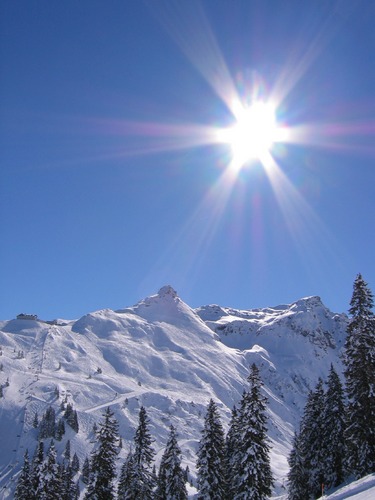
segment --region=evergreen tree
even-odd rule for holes
[[[69,419],[67,419],[67,422],[73,430],[77,433],[79,432],[79,427],[77,411],[75,409]]]
[[[226,493],[225,468],[225,444],[224,431],[220,419],[216,403],[211,399],[208,405],[201,439],[199,445],[197,462],[198,478],[198,499],[209,499],[224,498]]]
[[[359,273],[354,282],[353,291],[349,312],[350,318],[345,345],[345,366],[346,388],[348,399],[348,407],[347,411],[348,423],[346,434],[348,449],[348,470],[358,478],[375,471],[375,319],[373,311],[373,294]]]
[[[162,500],[166,499],[171,500],[187,500],[187,492],[185,482],[184,472],[181,466],[181,451],[178,445],[176,437],[176,429],[171,424],[169,437],[161,461],[159,472],[156,498]]]
[[[81,479],[84,484],[88,484],[89,483],[90,473],[90,463],[88,457],[86,457],[82,468],[82,474]]]
[[[73,409],[72,403],[68,403],[65,410],[64,414],[64,418],[65,418],[68,425],[77,433],[78,433],[79,429],[78,418],[77,411]]]
[[[61,482],[59,474],[59,469],[56,458],[56,452],[53,440],[52,439],[47,455],[46,459],[42,465],[39,486],[37,490],[37,496],[38,500],[61,500]]]
[[[87,492],[84,499],[105,500],[112,500],[114,497],[114,489],[113,482],[116,476],[116,459],[118,451],[116,444],[118,441],[118,424],[112,412],[108,406],[103,416],[104,422],[99,424],[99,428],[97,433],[98,447],[92,452],[91,469],[90,479]]]
[[[71,446],[70,441],[69,439],[66,443],[66,444],[64,452],[64,460],[68,463],[70,462],[71,454]]]
[[[137,500],[137,493],[133,487],[134,481],[134,454],[130,451],[123,465],[122,465],[120,474],[117,495],[118,493],[117,500]]]
[[[153,498],[153,492],[155,485],[155,478],[152,469],[152,464],[155,452],[152,446],[153,439],[150,434],[148,427],[149,422],[145,408],[142,406],[139,413],[139,424],[134,439],[134,457],[133,478],[131,488],[135,493],[137,497],[141,497],[144,500],[148,500]]]
[[[31,471],[32,493],[34,494],[30,498],[36,499],[37,492],[39,487],[41,474],[41,470],[43,465],[44,459],[44,444],[41,440],[35,450],[32,462]]]
[[[63,436],[65,433],[65,427],[64,420],[61,418],[58,423],[56,428],[55,437],[56,435],[56,440],[61,441]]]
[[[39,439],[54,438],[56,429],[55,414],[55,410],[51,406],[48,407],[41,420],[40,425],[39,435]]]
[[[288,500],[306,500],[309,498],[308,473],[305,466],[305,460],[300,435],[296,433],[294,437],[292,449],[288,458],[288,461],[290,468],[288,475]]]
[[[231,472],[235,470],[235,464],[236,452],[239,447],[239,414],[238,410],[235,405],[232,410],[231,419],[229,425],[229,429],[226,437],[225,446],[225,477],[227,492],[230,497],[234,497],[233,482],[233,473]]]
[[[325,453],[323,436],[324,430],[324,409],[325,395],[323,385],[323,380],[320,378],[317,384],[315,390],[310,392],[306,403],[301,425],[301,438],[304,461],[304,465],[308,473],[308,482],[310,495],[314,498],[321,496],[321,489],[324,482],[324,463]]]
[[[30,495],[32,491],[31,472],[28,450],[25,451],[24,458],[24,463],[18,480],[16,489],[15,491],[14,500],[28,500],[32,497]]]
[[[74,474],[78,472],[80,468],[80,464],[79,459],[76,453],[74,453],[72,460],[72,462],[71,467]]]
[[[61,486],[61,500],[74,500],[79,497],[77,497],[77,489],[75,484],[73,480],[74,472],[70,463],[68,462],[66,466],[62,465]]]
[[[262,395],[261,391],[262,383],[257,366],[253,363],[248,379],[250,383],[250,390],[244,393],[241,402],[239,413],[239,425],[238,448],[235,453],[233,459],[233,464],[234,468],[231,472],[233,475],[231,487],[234,500],[263,500],[270,496],[273,482],[269,456],[270,448],[268,444],[266,419],[266,405],[267,399]]]
[[[344,473],[344,464],[346,448],[344,435],[346,425],[344,395],[343,388],[339,377],[332,364],[331,366],[327,382],[327,390],[325,396],[324,410],[322,419],[323,421],[323,430],[322,441],[324,449],[324,462],[323,466],[324,474],[324,483],[327,488],[335,487],[341,484],[345,478]]]
[[[66,408],[64,413],[64,417],[67,421],[72,418],[73,411],[73,407],[71,403],[67,403]]]

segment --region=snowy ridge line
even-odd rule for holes
[[[354,500],[373,500],[375,497],[375,473],[363,478],[352,482],[344,486],[340,487],[335,491],[331,493],[328,493],[319,500],[345,500],[350,498]]]
[[[81,462],[92,452],[92,424],[101,420],[103,411],[109,405],[118,420],[124,445],[119,457],[119,464],[123,462],[131,444],[140,406],[144,405],[150,419],[157,457],[161,456],[171,423],[176,427],[184,466],[188,465],[194,479],[197,444],[200,439],[205,409],[211,398],[216,402],[226,430],[233,405],[240,401],[251,364],[255,362],[259,368],[268,400],[269,434],[272,443],[271,464],[276,484],[271,498],[282,498],[285,493],[285,480],[288,468],[287,459],[295,426],[299,421],[308,389],[314,387],[319,376],[326,377],[331,362],[340,369],[341,365],[339,355],[346,328],[346,319],[331,312],[318,300],[302,299],[291,305],[249,312],[244,321],[245,312],[231,309],[231,314],[221,314],[207,320],[181,300],[170,287],[164,287],[159,293],[141,301],[134,306],[115,311],[107,309],[91,313],[77,320],[48,326],[38,321],[14,320],[0,322],[0,345],[5,346],[0,361],[5,366],[0,374],[2,384],[9,375],[10,385],[4,389],[4,398],[0,399],[0,439],[3,444],[0,454],[0,465],[4,471],[5,464],[14,463],[13,476],[18,474],[25,449],[32,455],[37,443],[37,431],[31,425],[35,411],[41,416],[51,404],[60,419],[60,401],[65,395],[78,413],[79,431],[77,435],[69,429],[61,442],[56,442],[57,454],[61,456],[68,437]],[[7,439],[13,432],[15,417],[23,408],[27,408],[24,429],[17,441]],[[238,332],[224,334],[219,326],[229,327],[234,320],[239,328]],[[11,349],[26,351],[25,359],[17,359]],[[0,488],[9,483],[8,475],[0,477]],[[12,488],[8,487],[2,498],[12,498]],[[252,321],[260,329],[261,333],[254,335]],[[327,330],[334,341],[328,343],[324,334]],[[53,395],[57,387],[60,399]]]

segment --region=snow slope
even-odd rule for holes
[[[345,486],[338,489],[333,493],[324,496],[323,498],[327,500],[344,500],[348,499],[353,500],[375,500],[375,474],[371,474],[359,480],[353,482]]]
[[[20,319],[0,322],[0,344],[2,348],[0,379],[5,396],[0,401],[0,498],[11,498],[26,447],[32,455],[37,442],[37,431],[31,426],[36,411],[40,417],[51,404],[60,417],[60,402],[65,396],[78,412],[80,430],[78,434],[68,428],[62,443],[56,443],[58,452],[62,454],[67,439],[71,440],[72,453],[77,452],[81,463],[92,448],[94,423],[99,421],[105,408],[110,405],[119,422],[124,445],[119,458],[119,468],[129,448],[138,422],[139,407],[144,405],[151,422],[151,429],[158,461],[162,455],[170,423],[177,427],[184,465],[188,464],[194,480],[195,455],[206,407],[211,397],[218,403],[225,427],[228,423],[232,407],[240,400],[251,363],[256,362],[260,369],[269,401],[269,433],[272,445],[271,462],[276,480],[274,498],[284,496],[288,454],[295,424],[298,422],[308,389],[314,387],[319,376],[326,377],[331,363],[341,370],[339,355],[345,338],[346,316],[331,313],[316,296],[300,300],[293,304],[258,310],[242,311],[216,306],[207,306],[194,310],[182,301],[170,286],[165,286],[157,293],[128,308],[116,311],[106,309],[88,314],[76,321],[59,320],[53,324],[38,320]]]

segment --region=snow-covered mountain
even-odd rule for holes
[[[158,293],[143,300],[134,306],[115,311],[107,309],[88,314],[76,321],[57,320],[46,322],[29,315],[21,315],[16,319],[0,322],[0,378],[4,397],[0,399],[0,498],[11,498],[26,447],[32,455],[37,443],[37,431],[32,425],[36,411],[40,417],[51,404],[59,416],[61,399],[66,398],[78,412],[79,434],[68,428],[63,440],[55,444],[60,455],[68,438],[82,465],[85,456],[90,454],[93,439],[92,426],[99,421],[105,408],[110,406],[119,422],[124,445],[119,458],[119,467],[127,453],[137,427],[139,407],[144,405],[151,422],[150,430],[155,440],[154,446],[160,459],[170,423],[177,427],[184,465],[189,465],[193,478],[197,447],[207,404],[212,397],[219,405],[224,425],[228,424],[232,407],[239,401],[252,363],[256,363],[260,369],[269,401],[269,433],[272,445],[271,462],[276,480],[274,498],[282,496],[288,468],[287,459],[295,426],[300,417],[308,389],[314,387],[319,376],[326,377],[331,363],[341,372],[340,353],[345,340],[347,319],[344,314],[334,314],[326,308],[318,297],[305,298],[289,305],[245,311],[210,305],[194,310],[182,301],[171,286],[164,286]]]

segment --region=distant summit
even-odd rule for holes
[[[170,297],[175,298],[177,297],[177,293],[172,286],[168,285],[164,285],[158,292],[158,295],[161,297]]]

